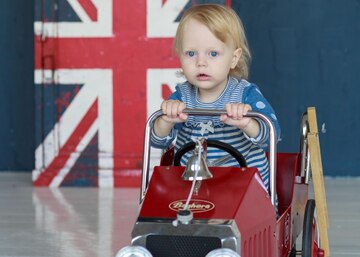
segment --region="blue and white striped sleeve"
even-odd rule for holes
[[[270,104],[262,94],[258,88],[255,84],[251,84],[251,85],[245,88],[243,96],[243,102],[250,105],[253,111],[259,112],[270,118],[276,129],[277,141],[279,140],[281,131],[278,120],[273,109]],[[257,119],[260,125],[260,131],[257,137],[251,138],[246,135],[248,139],[252,141],[253,143],[258,145],[261,147],[267,147],[269,138],[269,131],[265,123],[261,120]]]
[[[176,124],[172,130],[171,130],[169,135],[165,137],[159,137],[155,134],[154,129],[153,127],[151,130],[151,146],[155,148],[165,149],[173,142],[176,137],[178,129],[180,124]],[[180,100],[181,102],[181,95],[180,90],[176,90],[176,91],[172,93],[168,99],[171,100]]]
[[[166,149],[174,140],[176,135],[175,130],[176,129],[172,129],[169,135],[165,137],[158,137],[155,133],[153,128],[151,131],[151,146],[155,148],[164,149]]]

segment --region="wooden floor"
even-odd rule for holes
[[[10,256],[17,257],[33,256],[42,257],[89,257],[96,256],[103,257],[114,256],[119,249],[130,243],[130,233],[137,214],[139,194],[138,189],[61,188],[32,188],[31,183],[31,175],[26,173],[5,173],[1,172],[0,178],[0,257]],[[329,213],[330,229],[329,234],[331,257],[360,257],[360,179],[327,179],[325,181]]]

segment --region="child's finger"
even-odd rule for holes
[[[232,105],[229,103],[228,102],[225,106],[225,107],[227,114],[228,117],[232,117]]]
[[[240,120],[241,119],[243,118],[243,114],[244,106],[243,104],[236,104],[236,119]]]
[[[173,118],[177,118],[179,113],[179,102],[175,101],[171,103],[171,117]]]
[[[245,103],[243,111],[243,115],[246,115],[248,112],[249,111],[253,110],[252,109],[250,105],[246,104]]]

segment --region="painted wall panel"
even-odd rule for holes
[[[297,151],[299,128],[298,122],[303,111],[309,106],[315,106],[317,110],[319,127],[322,131],[320,138],[324,171],[325,175],[338,176],[359,176],[360,154],[358,147],[360,140],[358,133],[360,125],[360,103],[357,99],[359,94],[358,82],[360,78],[360,51],[358,47],[360,43],[360,2],[355,0],[345,1],[301,1],[255,0],[253,1],[233,1],[233,6],[243,19],[253,55],[253,60],[251,70],[251,80],[259,85],[265,95],[268,96],[278,115],[282,129],[282,141],[279,145],[280,151]]]
[[[150,0],[146,1],[68,1],[64,0],[48,1],[13,1],[1,1],[0,46],[2,53],[0,76],[0,114],[2,118],[0,129],[0,170],[40,170],[45,168],[50,157],[57,155],[67,139],[62,128],[75,131],[83,116],[89,117],[88,131],[82,131],[80,136],[72,135],[80,147],[72,160],[85,160],[71,164],[78,173],[85,167],[95,175],[99,165],[107,167],[103,172],[105,177],[115,173],[121,177],[117,183],[133,183],[132,176],[137,176],[141,161],[143,125],[147,114],[158,107],[158,102],[171,91],[178,78],[173,75],[178,66],[178,62],[171,52],[172,36],[180,15],[174,11],[203,1]],[[358,175],[359,153],[357,149],[360,118],[357,113],[360,108],[358,98],[359,93],[360,41],[360,1],[303,1],[253,0],[249,1],[207,1],[212,2],[230,3],[241,16],[245,26],[253,57],[250,80],[257,83],[276,110],[282,126],[282,141],[279,145],[280,151],[296,151],[298,146],[299,118],[307,106],[317,107],[319,127],[323,129],[320,135],[325,175]],[[108,145],[102,144],[98,120],[102,119],[98,93],[82,112],[73,112],[76,118],[70,125],[63,124],[63,115],[76,98],[84,100],[79,94],[84,88],[84,80],[66,81],[56,75],[68,70],[83,72],[95,69],[111,71],[113,111],[112,116],[113,155],[108,152]],[[64,186],[80,182],[85,185],[83,174],[76,180],[63,170]],[[33,48],[35,42],[35,73],[38,77],[34,79]],[[41,160],[34,163],[34,148],[46,151],[36,151],[36,160]],[[31,24],[34,16],[32,7],[35,6],[35,25]],[[61,171],[60,163],[68,163],[62,159],[56,170]],[[88,182],[97,186],[98,180]],[[162,70],[162,78],[155,74]],[[129,130],[137,136],[129,136]],[[76,147],[72,143],[67,150]],[[70,151],[66,151],[65,156],[70,156]],[[158,100],[148,101],[148,97]],[[43,142],[47,138],[47,148]],[[104,122],[108,128],[112,126]]]
[[[36,5],[35,38],[35,83],[40,87],[36,102],[40,109],[38,120],[43,122],[37,137],[40,141],[36,149],[36,167],[33,173],[34,186],[89,185],[78,181],[79,169],[85,177],[88,169],[91,185],[106,186],[116,186],[140,183],[137,177],[142,166],[142,155],[144,126],[148,113],[147,109],[158,109],[165,91],[170,92],[168,86],[163,88],[163,82],[173,86],[178,79],[175,73],[179,66],[178,62],[172,51],[172,43],[178,19],[183,9],[189,8],[194,2],[190,1],[160,0],[150,0],[146,2],[101,0],[103,1],[68,1],[69,5],[47,4],[39,0]],[[156,69],[171,71],[173,75],[171,81],[163,81],[153,76],[148,71]],[[98,151],[83,154],[91,142]],[[75,96],[73,89],[76,85],[80,85]],[[65,101],[67,106],[61,105],[65,110],[57,108]],[[224,4],[227,1],[210,1]],[[134,182],[126,182],[129,176]],[[147,83],[154,88],[146,88]],[[150,90],[154,94],[146,94]],[[73,99],[68,98],[73,95]]]
[[[0,1],[0,50],[1,54],[0,63],[0,162],[0,171],[30,171],[34,165],[34,156],[33,154],[35,145],[34,138],[34,113],[33,60],[33,20],[34,18],[32,1],[13,0],[11,1]]]
[[[35,34],[45,28],[47,35],[51,39],[45,47],[45,52],[51,52],[54,56],[44,63],[57,72],[69,68],[74,71],[85,68],[90,70],[96,68],[112,70],[113,96],[113,118],[108,125],[113,127],[113,148],[98,157],[99,174],[103,174],[104,185],[118,185],[131,183],[128,177],[136,176],[141,166],[142,141],[143,127],[138,125],[145,121],[147,115],[158,108],[162,98],[172,90],[178,78],[174,75],[179,63],[171,52],[172,37],[182,10],[187,8],[196,1],[168,1],[147,1],[145,5],[136,3],[114,2],[92,2],[97,9],[98,17],[91,12],[91,6],[72,5],[62,9],[61,19],[48,19],[52,22],[35,23]],[[344,161],[354,154],[354,149],[344,144],[353,142],[355,134],[348,140],[339,137],[339,127],[332,115],[335,114],[340,121],[344,115],[340,112],[347,112],[345,106],[349,103],[349,110],[358,108],[357,101],[346,101],[353,96],[349,80],[356,69],[348,63],[357,61],[348,53],[355,46],[347,36],[350,30],[344,26],[348,23],[344,10],[356,6],[355,1],[345,6],[335,2],[324,10],[325,2],[307,3],[296,1],[292,3],[280,3],[280,1],[219,1],[225,4],[231,4],[241,16],[246,28],[253,57],[250,80],[258,84],[275,108],[282,125],[282,141],[279,146],[280,151],[297,151],[299,138],[299,122],[302,112],[309,106],[315,106],[318,111],[319,126],[322,132],[320,136],[323,149],[324,171],[326,175],[347,174],[357,175],[350,170],[355,169],[353,161],[348,162]],[[67,172],[56,171],[61,174],[57,181],[61,181],[71,173],[71,167],[78,162],[67,162]],[[340,153],[333,148],[336,141],[343,143],[345,149]],[[112,19],[102,20],[102,12],[110,12],[111,8],[113,15]],[[84,160],[83,168],[89,161],[81,153],[84,148],[77,155],[77,161]],[[337,19],[332,19],[333,10],[338,8],[342,11]],[[99,149],[102,142],[99,136],[91,140]],[[122,19],[130,13],[123,10],[137,6],[128,19]],[[336,108],[334,96],[342,103],[340,107]],[[356,129],[359,122],[355,116],[352,123]],[[156,71],[162,72],[165,76],[153,75]],[[103,156],[107,156],[107,161],[101,161]],[[351,126],[348,133],[355,133]],[[106,163],[107,167],[102,169],[102,163]],[[354,20],[357,12],[352,12]],[[104,30],[96,29],[104,25]],[[64,146],[60,142],[59,151]],[[98,103],[97,108],[101,108],[102,104]],[[64,126],[70,127],[65,121]],[[341,159],[343,163],[336,160]]]

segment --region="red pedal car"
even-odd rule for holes
[[[149,162],[150,154],[150,131],[154,121],[159,116],[163,114],[157,110],[148,120],[145,133],[144,154],[139,216],[133,228],[131,245],[120,250],[116,256],[193,257],[214,256],[269,257],[324,257],[324,251],[320,247],[316,219],[315,200],[308,199],[309,173],[309,157],[307,143],[307,133],[308,129],[307,114],[304,114],[301,122],[300,153],[276,153],[276,133],[272,123],[266,116],[256,112],[249,112],[247,116],[262,119],[268,125],[270,133],[270,141],[268,157],[270,168],[270,189],[265,188],[256,168],[240,167],[208,167],[210,173],[201,171],[204,159],[201,150],[206,152],[206,147],[217,147],[226,151],[242,165],[236,150],[221,143],[211,141],[189,144],[175,153],[172,148],[162,155],[160,166],[155,166],[150,180]],[[187,109],[189,115],[220,115],[223,110],[207,110]],[[195,147],[194,155],[186,167],[180,165],[181,156]],[[301,241],[302,248],[297,250],[296,241]],[[302,238],[297,240],[302,231]]]

